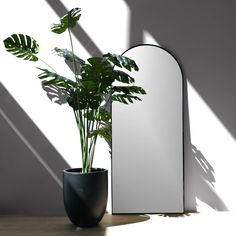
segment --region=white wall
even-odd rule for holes
[[[235,167],[236,161],[236,150],[235,139],[229,130],[215,112],[208,104],[209,100],[204,100],[200,92],[195,89],[191,79],[197,77],[206,79],[197,64],[195,68],[187,58],[181,49],[180,45],[188,46],[195,42],[195,38],[181,36],[181,32],[175,32],[174,24],[178,24],[179,30],[184,26],[184,20],[179,23],[174,20],[182,15],[170,5],[161,1],[151,2],[133,1],[118,0],[114,1],[104,0],[97,1],[87,0],[66,0],[61,1],[67,9],[78,6],[82,8],[82,16],[79,24],[103,53],[110,52],[121,53],[130,46],[142,42],[159,44],[168,48],[181,62],[185,75],[189,79],[188,86],[188,97],[190,133],[189,142],[186,146],[185,159],[185,176],[186,182],[185,189],[187,210],[195,209],[196,203],[199,211],[214,208],[220,210],[236,210],[236,193],[234,189],[236,177]],[[48,99],[37,78],[37,71],[34,63],[26,62],[16,58],[6,52],[2,44],[0,48],[1,82],[69,164],[73,167],[80,166],[80,149],[78,133],[76,129],[74,118],[70,108],[66,105],[61,106],[54,104]],[[67,76],[71,76],[71,72],[62,59],[52,55],[51,50],[56,46],[63,48],[69,48],[68,35],[56,35],[50,32],[49,26],[58,19],[56,12],[61,9],[60,1],[49,1],[54,5],[53,10],[46,0],[39,0],[35,1],[25,0],[17,1],[9,0],[0,2],[2,11],[0,16],[1,26],[0,42],[13,33],[22,33],[31,35],[38,41],[41,47],[40,57],[49,63],[60,73]],[[103,167],[110,169],[110,159],[106,142],[99,141],[97,148],[94,166]],[[86,37],[79,41],[74,37],[77,54],[83,58],[88,57],[90,52],[97,49],[85,50],[91,43]],[[185,1],[179,1],[178,7],[188,12],[185,8],[187,6]],[[224,5],[223,1],[218,1],[216,12]],[[214,80],[212,86],[204,87],[211,94],[214,87]],[[228,63],[229,71],[233,72],[232,68],[236,66]],[[221,72],[221,66],[210,69]],[[199,150],[191,151],[191,143]],[[203,25],[196,20],[194,27]],[[173,41],[172,33],[179,41]],[[110,210],[110,199],[107,208]],[[42,63],[36,65],[45,67]],[[160,13],[161,6],[164,13]],[[227,36],[228,32],[221,32]],[[201,49],[201,41],[198,48]],[[164,15],[165,11],[170,13]]]

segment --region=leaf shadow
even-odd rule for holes
[[[67,103],[66,96],[67,98],[68,92],[54,85],[44,85],[42,82],[42,87],[44,91],[45,91],[48,98],[53,102],[59,105],[63,105],[63,104]]]

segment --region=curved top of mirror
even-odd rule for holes
[[[121,104],[117,102],[113,102],[112,107],[112,159],[113,213],[171,213],[183,212],[183,80],[182,71],[178,62],[172,54],[165,49],[158,46],[150,45],[138,45],[127,50],[123,55],[133,59],[137,64],[139,68],[138,72],[131,72],[131,76],[135,79],[135,85],[140,86],[145,89],[147,94],[139,96],[143,100],[127,105]]]

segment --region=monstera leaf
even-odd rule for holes
[[[76,24],[76,22],[80,19],[81,13],[80,15],[81,9],[79,8],[74,8],[71,10],[65,15],[60,19],[60,23],[56,23],[51,25],[51,31],[55,33],[59,34],[63,33],[66,29],[73,28]]]
[[[89,136],[90,138],[94,136],[96,136],[95,137],[99,135],[102,139],[103,138],[108,141],[111,141],[112,137],[112,124],[111,122],[112,116],[111,112],[108,111],[102,107],[101,107],[97,110],[91,110],[83,115],[89,120],[95,120],[100,124],[98,128],[89,132]]]
[[[130,71],[133,69],[136,71],[138,71],[138,67],[134,60],[131,59],[127,57],[120,55],[108,53],[106,54],[105,54],[102,56],[108,60],[108,61],[112,62],[115,66],[122,67]]]
[[[89,137],[97,136],[98,135],[102,138],[103,138],[108,141],[111,141],[112,139],[112,125],[111,123],[109,124],[101,127],[101,128],[94,130],[89,133]]]
[[[75,110],[81,110],[90,108],[93,109],[98,109],[102,101],[101,97],[100,95],[87,90],[87,89],[83,87],[79,87],[75,90],[70,91],[70,94],[67,99],[68,104]]]
[[[70,51],[66,49],[61,49],[57,47],[55,49],[54,47],[54,52],[59,56],[64,58],[64,59],[69,61],[71,62],[75,61],[77,63],[82,66],[83,65],[85,64],[85,61],[74,54]]]
[[[117,101],[121,103],[126,104],[133,103],[133,100],[141,101],[142,100],[138,97],[133,95],[127,94],[129,95],[125,94],[115,94],[117,95],[112,95],[112,101]]]
[[[146,94],[146,92],[142,87],[136,86],[113,86],[112,91],[113,93],[117,93],[132,94],[144,94],[142,95]]]
[[[91,110],[83,115],[89,120],[93,120],[100,121],[105,123],[110,122],[112,117],[111,112],[110,112],[106,110],[102,107],[100,107],[98,111],[98,113],[97,115],[97,111]]]
[[[42,71],[38,76],[39,79],[43,80],[43,85],[54,85],[62,88],[67,89],[69,90],[77,87],[77,83],[58,74],[54,72],[52,72],[46,69],[38,68],[38,67],[36,68]],[[48,78],[51,78],[47,80],[44,80]]]
[[[19,58],[21,58],[25,60],[33,61],[37,61],[38,59],[39,58],[35,55],[39,52],[39,46],[35,39],[27,35],[19,34],[14,34],[4,40],[4,43],[6,50],[14,55]]]
[[[92,57],[87,60],[89,63],[86,64],[81,67],[81,74],[82,78],[81,82],[90,85],[89,89],[93,89],[93,88],[97,91],[99,90],[100,93],[105,92],[107,92],[107,90],[112,84],[115,79],[115,78],[112,65],[106,60],[102,58],[98,57]]]
[[[135,82],[134,78],[133,78],[129,75],[126,73],[122,71],[116,70],[114,70],[114,75],[116,80],[120,82],[130,84]]]
[[[137,96],[132,94],[139,94],[143,95],[147,93],[145,91],[143,88],[136,86],[114,86],[112,89],[112,101],[117,101],[122,103],[125,104],[133,103],[135,101],[133,100],[140,101],[142,100]]]

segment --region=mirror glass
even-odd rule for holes
[[[183,212],[183,83],[182,72],[178,62],[168,51],[160,47],[152,45],[139,45],[126,51],[123,55],[135,60],[139,68],[139,72],[132,72],[131,76],[135,78],[137,86],[142,86],[148,94],[139,96],[142,100],[141,102],[137,101],[132,104],[126,105],[113,101],[112,108],[112,214],[133,213],[176,213]]]

